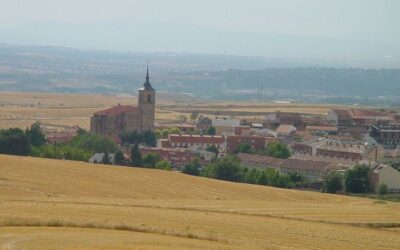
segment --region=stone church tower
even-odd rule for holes
[[[155,96],[155,89],[151,86],[149,78],[149,70],[147,66],[147,71],[146,80],[142,88],[139,89],[138,107],[139,107],[142,112],[142,131],[150,130],[152,131],[154,130],[155,114]]]

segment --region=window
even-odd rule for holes
[[[151,103],[151,95],[149,93],[147,99],[148,103]]]

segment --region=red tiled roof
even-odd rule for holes
[[[246,165],[265,166],[263,167],[272,166],[277,167],[281,165],[285,160],[278,158],[271,157],[267,156],[251,154],[240,153],[237,155],[240,160],[241,160],[241,163]]]
[[[331,110],[339,117],[346,118],[351,118],[350,113],[349,115],[349,110],[345,109],[335,109]]]
[[[331,164],[330,162],[318,161],[310,160],[290,159],[286,159],[280,166],[281,168],[296,169],[308,170],[325,171]]]
[[[118,106],[111,107],[111,108],[96,112],[94,115],[101,115],[110,116],[114,116],[120,113],[141,112],[140,111],[140,109],[138,107],[126,105],[116,105]]]
[[[207,143],[220,144],[224,143],[225,139],[223,136],[218,136],[202,135],[204,136],[198,135],[186,135],[173,134],[169,135],[169,141],[172,143]]]

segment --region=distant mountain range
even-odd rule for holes
[[[314,67],[312,63],[244,56],[186,54],[172,53],[130,53],[74,49],[62,47],[42,46],[23,46],[0,44],[0,91],[34,91],[80,93],[102,93],[106,94],[127,93],[135,94],[137,88],[144,82],[146,63],[150,62],[150,76],[153,84],[157,90],[169,93],[184,93],[201,98],[219,100],[250,100],[303,102],[376,105],[385,106],[400,106],[400,69],[375,69],[328,67]]]
[[[43,45],[64,46],[83,49],[90,49],[107,50],[123,52],[164,52],[183,53],[260,56],[272,59],[286,60],[291,62],[311,64],[315,66],[366,67],[392,67],[400,67],[400,44],[395,42],[391,43],[381,43],[362,40],[345,40],[266,33],[255,33],[233,32],[207,27],[184,24],[134,20],[90,22],[85,23],[39,22],[22,23],[14,28],[1,30],[0,35],[0,42],[24,45]]]

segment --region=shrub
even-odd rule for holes
[[[286,144],[278,142],[272,142],[267,145],[266,152],[267,155],[273,157],[279,158],[286,159],[290,157],[290,152]]]
[[[343,189],[343,178],[342,174],[332,171],[334,172],[331,172],[325,176],[323,186],[323,191],[326,192],[331,193],[335,193]]]
[[[156,169],[169,170],[171,170],[171,164],[168,162],[164,160],[161,160],[157,162],[155,166]]]
[[[378,192],[379,196],[382,196],[388,194],[388,186],[385,184],[383,183],[379,185]]]
[[[346,191],[352,193],[367,193],[371,191],[371,185],[369,175],[370,177],[370,171],[371,171],[369,167],[365,165],[358,165],[353,168],[347,171],[346,172],[345,181]]]

